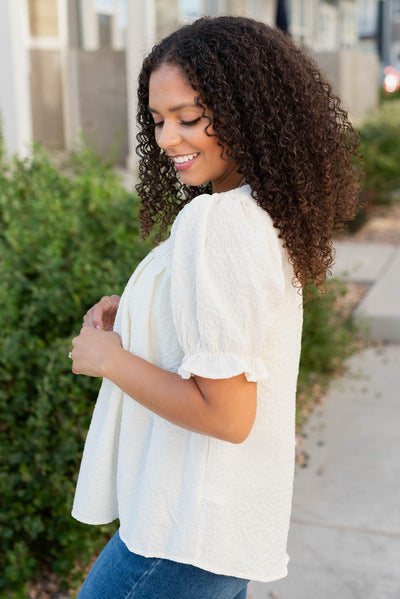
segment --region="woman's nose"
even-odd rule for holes
[[[175,124],[171,123],[164,122],[162,125],[156,129],[156,142],[163,150],[167,150],[174,147],[180,143],[182,139],[178,129]]]

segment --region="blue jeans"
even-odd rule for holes
[[[146,558],[129,551],[117,532],[105,547],[95,562],[78,595],[78,599],[246,599],[247,580],[229,576],[215,574],[188,564],[184,564],[160,558]]]

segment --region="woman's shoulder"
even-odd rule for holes
[[[246,228],[246,224],[251,226],[264,227],[269,227],[273,226],[272,221],[269,215],[263,208],[258,205],[256,199],[252,196],[252,191],[249,184],[223,192],[208,194],[201,194],[192,199],[179,213],[175,221],[174,226],[187,224],[193,222],[198,224],[205,219],[210,223],[210,219],[221,226],[226,225],[233,226],[237,225],[241,229]]]
[[[277,230],[274,225],[270,216],[257,202],[253,196],[249,184],[225,192],[210,194],[203,194],[195,197],[183,208],[176,219],[171,231],[171,236],[174,248],[187,252],[192,250],[196,253],[210,256],[216,253],[226,253],[231,257],[231,261],[263,261],[267,253],[276,265],[281,265],[282,249]]]

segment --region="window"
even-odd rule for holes
[[[106,14],[98,13],[97,16],[99,36],[99,48],[110,48],[112,45],[112,16]]]
[[[94,0],[94,7],[96,15],[98,38],[98,46],[101,48],[112,48],[113,30],[114,0]]]
[[[199,17],[201,13],[201,0],[179,0],[179,9],[180,19],[183,21],[193,21]]]
[[[358,19],[358,33],[361,38],[365,38],[372,37],[376,36],[377,30],[377,21],[378,17],[377,12],[377,2],[374,0],[359,0],[357,5]]]
[[[126,44],[127,8],[126,4],[128,0],[92,0],[91,7],[91,11],[86,12],[84,18],[86,22],[86,26],[91,30],[91,37],[94,48],[104,48],[123,49]]]
[[[355,47],[357,44],[358,35],[357,30],[357,16],[355,6],[349,3],[343,3],[343,6],[340,12],[340,43],[341,47],[346,47],[348,48]]]
[[[335,51],[337,48],[338,13],[336,7],[326,3],[321,3],[319,6],[319,10],[317,16],[317,31],[315,47],[316,51]]]

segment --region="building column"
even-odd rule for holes
[[[127,2],[126,70],[127,76],[127,96],[128,118],[128,131],[129,153],[127,159],[127,169],[135,175],[137,174],[138,158],[135,150],[136,146],[137,125],[136,123],[137,103],[137,81],[144,57],[148,53],[155,42],[156,34],[156,19],[155,0],[147,0],[144,2],[141,0],[132,0]]]
[[[82,37],[82,46],[84,50],[96,50],[99,46],[99,38],[97,21],[97,17],[94,5],[93,0],[80,0],[79,6],[80,8],[80,19],[82,30],[81,29]]]
[[[62,86],[63,110],[63,127],[65,148],[71,151],[73,144],[73,140],[71,106],[71,85],[69,73],[69,34],[68,11],[67,0],[57,0],[58,6],[58,24],[60,47],[61,80]]]
[[[16,153],[22,157],[29,153],[28,145],[31,141],[32,135],[31,109],[29,75],[28,30],[28,23],[27,6],[25,0],[0,0],[0,70],[1,74],[0,83],[0,104],[1,126],[6,149],[9,154]]]

